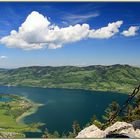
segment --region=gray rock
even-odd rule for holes
[[[75,138],[105,138],[109,137],[112,138],[110,137],[114,138],[112,137],[116,138],[114,137],[118,138],[116,137],[122,138],[120,137],[125,138],[140,138],[140,129],[137,129],[135,130],[132,124],[124,122],[117,122],[115,123],[111,126],[107,128],[103,131],[99,129],[99,128],[94,125],[92,125],[84,129],[80,132],[79,133],[77,137]]]
[[[80,132],[79,133],[77,137],[75,138],[105,138],[106,135],[104,131],[100,130],[99,128],[94,125],[92,125],[84,129]]]
[[[130,138],[136,138],[135,133],[135,129],[134,131],[133,125],[125,122],[116,122],[116,123],[109,127],[105,129],[105,131],[107,135],[112,134],[120,134],[126,136],[128,136]]]
[[[134,129],[140,129],[140,120],[137,120],[130,123],[133,125]]]

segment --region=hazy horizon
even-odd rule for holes
[[[121,65],[128,65],[134,67],[140,67],[140,65],[136,65],[124,64],[110,64],[106,65],[102,64],[91,64],[89,65],[30,65],[26,66],[12,67],[0,67],[0,69],[15,69],[27,67],[58,67],[69,66],[82,67],[95,66],[108,66]]]

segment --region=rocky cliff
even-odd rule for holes
[[[121,122],[117,122],[115,123],[111,126],[105,129],[104,131],[99,129],[97,126],[93,125],[90,126],[84,129],[80,132],[79,133],[77,137],[75,138],[140,138],[140,121],[135,121],[131,123]]]

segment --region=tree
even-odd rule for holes
[[[73,132],[69,132],[67,138],[75,138],[76,136]]]
[[[99,128],[103,128],[102,127],[103,124],[97,119],[96,115],[92,115],[94,116],[91,118],[90,124],[94,124],[95,125]]]
[[[60,136],[60,134],[56,131],[54,131],[53,136],[53,138],[59,138]]]
[[[133,119],[134,115],[134,109],[132,105],[128,105],[125,110],[121,118],[123,119],[121,120],[128,122],[132,122],[134,118]]]
[[[140,118],[140,104],[139,104],[134,108],[133,113],[134,111],[133,116],[133,120],[139,120]]]
[[[67,138],[67,133],[66,135],[63,131],[62,136],[62,138]]]
[[[105,111],[105,115],[103,115],[103,119],[106,121],[108,121],[110,118],[111,120],[111,118],[120,108],[119,104],[115,101],[113,101],[107,108]],[[120,119],[118,115],[114,120],[114,122],[115,122]],[[110,124],[109,124],[110,126],[113,122]]]
[[[48,129],[46,128],[43,135],[42,134],[42,138],[49,138],[49,134],[50,136]]]
[[[78,121],[74,121],[72,125],[73,130],[73,134],[76,136],[77,136],[81,129],[79,124]]]
[[[60,134],[56,131],[55,131],[52,133],[49,132],[47,128],[42,136],[42,138],[60,138]]]
[[[140,95],[137,95],[135,99],[134,104],[136,106],[140,105]]]

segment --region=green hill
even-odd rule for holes
[[[117,64],[117,65],[106,66],[96,65],[84,67],[68,66],[53,67],[49,66],[43,67],[39,66],[25,67],[14,69],[7,70],[5,69],[1,69],[0,72],[0,85],[21,86],[40,87],[59,88],[80,89],[94,90],[101,91],[109,91],[126,92],[131,92],[135,86],[137,86],[140,82],[140,68],[127,65],[121,65]]]

